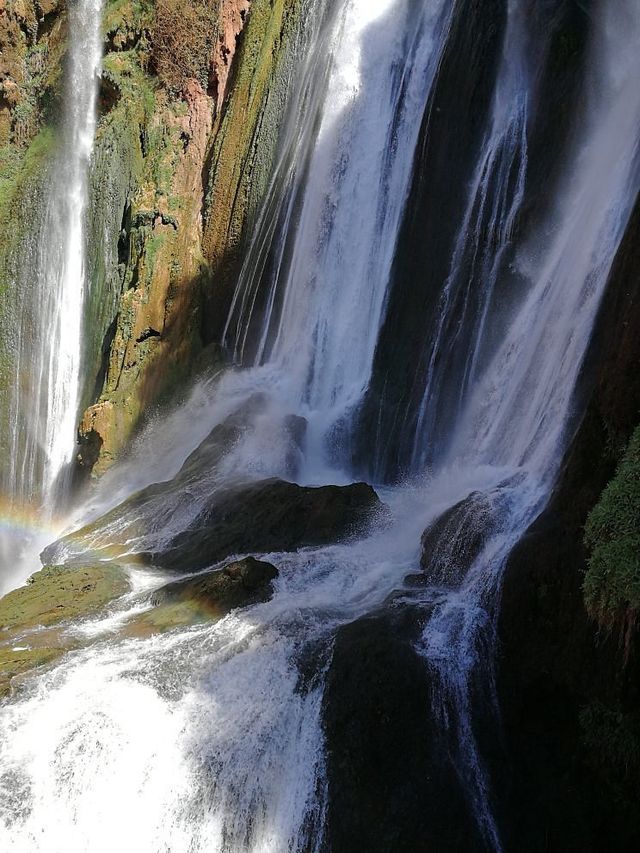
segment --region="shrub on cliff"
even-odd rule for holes
[[[637,811],[636,793],[640,779],[640,715],[636,712],[625,712],[617,708],[610,708],[599,702],[594,702],[580,710],[580,721],[582,739],[587,751],[588,761],[608,789],[614,802],[626,811],[626,821],[637,827],[640,819]]]
[[[611,622],[617,614],[630,610],[640,611],[640,426],[634,433],[616,474],[603,493],[598,503],[589,516],[585,530],[585,543],[591,552],[584,584],[585,599],[590,613],[603,622]]]
[[[207,89],[216,28],[216,4],[208,0],[157,0],[155,18],[151,35],[152,39],[152,60],[155,71],[167,87],[176,91],[182,89],[188,79],[196,79]]]

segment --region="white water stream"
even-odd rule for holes
[[[457,768],[489,850],[500,850],[489,785],[475,741],[469,679],[482,671],[491,701],[491,652],[496,597],[507,554],[546,502],[569,438],[574,391],[608,275],[639,187],[638,132],[640,125],[640,10],[634,0],[611,0],[600,5],[593,31],[584,112],[578,116],[562,183],[543,231],[518,248],[515,262],[527,285],[491,358],[478,359],[487,325],[479,315],[466,387],[447,448],[426,480],[380,492],[393,511],[393,524],[359,541],[267,557],[281,570],[272,600],[231,614],[220,622],[146,639],[121,641],[114,634],[127,611],[149,606],[140,591],[115,604],[108,616],[69,627],[69,632],[95,640],[91,648],[70,654],[52,670],[31,678],[0,709],[0,848],[8,853],[104,851],[270,853],[319,849],[326,799],[321,707],[324,672],[336,628],[380,606],[418,564],[420,534],[431,521],[474,491],[485,496],[494,525],[483,549],[460,583],[425,590],[434,611],[418,646],[435,683],[433,714],[455,746]],[[227,373],[196,387],[187,403],[165,420],[150,424],[127,463],[109,474],[78,522],[98,516],[144,485],[170,479],[210,431],[259,391],[266,399],[221,463],[143,517],[117,519],[80,548],[95,548],[136,528],[125,549],[142,550],[192,520],[215,487],[224,478],[286,476],[290,447],[283,430],[284,417],[295,412],[309,421],[310,440],[297,477],[302,482],[349,482],[327,450],[335,423],[357,404],[368,383],[421,117],[449,28],[448,3],[425,0],[418,9],[408,0],[346,0],[334,28],[326,99],[317,104],[320,130],[310,152],[299,219],[271,290],[256,366]],[[530,78],[517,57],[524,21],[519,0],[512,0],[491,124],[470,194],[470,210],[483,212],[500,252],[511,240],[511,226],[523,192],[521,177],[484,206],[487,175],[505,170],[521,176],[526,153],[526,103]],[[254,307],[239,289],[226,333],[241,354]],[[483,257],[482,231],[470,212],[465,220],[477,257]],[[310,653],[318,659],[310,684],[301,675],[300,660]],[[482,263],[489,311],[496,263]],[[415,455],[420,460],[430,404],[426,396]],[[136,574],[139,584],[162,583],[158,577]],[[462,253],[461,236],[451,272]]]
[[[72,0],[68,7],[69,44],[63,116],[60,125],[59,148],[44,186],[45,201],[36,208],[36,219],[21,251],[16,281],[12,282],[11,358],[14,381],[8,398],[9,422],[8,470],[2,483],[3,498],[8,507],[6,526],[0,530],[0,592],[20,578],[20,562],[34,559],[43,543],[33,540],[33,531],[23,529],[29,524],[46,528],[50,537],[68,488],[69,468],[75,449],[81,377],[82,328],[85,296],[85,236],[84,221],[88,200],[88,172],[96,128],[96,102],[98,75],[102,54],[102,0]]]

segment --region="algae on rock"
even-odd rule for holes
[[[129,585],[126,574],[117,564],[104,562],[93,565],[67,567],[61,566],[48,566],[33,575],[26,585],[9,593],[0,600],[0,631],[21,631],[41,626],[47,626],[85,616],[99,609],[112,600],[128,591]]]
[[[54,662],[67,652],[79,646],[79,640],[63,630],[70,621],[96,614],[113,600],[125,594],[130,588],[126,572],[116,564],[104,563],[75,567],[53,566],[46,567],[31,577],[27,585],[11,592],[0,600],[0,699],[10,691],[12,680],[42,665]]]
[[[208,87],[203,79],[186,78],[180,88],[163,76],[159,58],[158,13],[149,1],[109,3],[105,15],[106,45],[101,102],[103,111],[94,155],[88,265],[92,284],[87,310],[85,413],[80,426],[79,467],[87,474],[100,475],[112,464],[153,409],[170,395],[197,366],[204,345],[215,343],[225,319],[244,245],[266,190],[274,162],[294,49],[303,21],[301,0],[219,0],[210,38],[212,49]]]

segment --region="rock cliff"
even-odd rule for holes
[[[585,581],[590,551],[584,544],[585,523],[614,473],[640,417],[640,347],[636,330],[640,323],[640,208],[638,204],[616,262],[580,391],[590,401],[584,418],[578,428],[552,502],[511,555],[506,574],[500,623],[499,690],[503,709],[509,770],[499,787],[506,795],[505,813],[510,815],[510,850],[589,851],[634,849],[640,838],[636,797],[640,780],[640,641],[632,592],[607,619],[585,600]],[[640,479],[636,458],[635,479]]]
[[[306,20],[303,0],[196,0],[106,0],[104,11],[105,52],[99,98],[100,118],[92,166],[87,258],[88,292],[85,321],[83,415],[80,425],[78,465],[81,476],[98,475],[109,467],[156,404],[172,394],[181,380],[199,364],[215,363],[216,343],[226,317],[245,242],[266,189],[277,148],[293,54]],[[19,248],[33,218],[55,145],[66,48],[66,12],[64,0],[1,0],[0,11],[0,213],[14,225],[0,236],[1,281],[11,280]],[[11,316],[3,317],[4,341],[10,338]],[[7,350],[0,364],[0,372],[11,355]]]
[[[93,194],[90,260],[92,295],[87,349],[89,369],[85,394],[86,411],[80,427],[80,467],[100,475],[110,465],[154,405],[173,392],[181,378],[193,370],[204,348],[212,344],[201,363],[215,362],[215,342],[224,322],[244,244],[266,188],[275,153],[296,29],[302,25],[299,1],[222,0],[202,7],[201,31],[192,45],[192,33],[179,30],[180,15],[197,13],[198,4],[164,3],[110,3],[105,16],[106,45],[101,102],[102,110],[92,176]]]

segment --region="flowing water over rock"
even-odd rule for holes
[[[96,128],[96,102],[98,74],[102,52],[101,20],[102,0],[76,0],[69,4],[69,48],[64,111],[60,128],[59,148],[45,181],[43,198],[25,200],[35,206],[33,226],[15,262],[17,270],[15,280],[10,282],[4,310],[3,327],[10,340],[13,381],[2,401],[9,414],[9,440],[6,445],[6,459],[0,468],[2,499],[9,509],[8,532],[2,533],[0,577],[0,591],[7,582],[24,580],[16,563],[21,525],[31,523],[51,529],[65,499],[75,445],[80,392],[85,278],[85,242],[84,217],[87,206],[87,177]],[[30,533],[22,545],[29,549]]]
[[[6,851],[134,848],[145,851],[310,851],[328,849],[335,781],[323,724],[325,690],[336,634],[365,615],[417,607],[419,631],[412,644],[431,686],[423,712],[476,827],[469,849],[502,850],[477,724],[478,712],[497,721],[493,684],[494,626],[504,560],[548,499],[580,406],[575,389],[611,266],[640,186],[638,131],[640,124],[640,13],[633,0],[615,0],[595,5],[583,93],[547,203],[518,228],[525,200],[537,75],[531,61],[526,0],[509,0],[504,21],[489,34],[503,33],[491,91],[461,218],[433,316],[424,316],[424,339],[413,341],[416,402],[410,413],[384,410],[395,397],[380,396],[379,425],[398,420],[403,454],[389,453],[389,435],[375,428],[365,435],[369,467],[391,482],[409,471],[411,480],[377,488],[390,513],[380,514],[367,534],[358,528],[339,543],[259,554],[278,570],[272,598],[206,623],[156,636],[121,639],[122,625],[153,606],[148,592],[165,581],[160,570],[130,567],[135,589],[105,614],[69,625],[65,630],[93,641],[51,670],[26,680],[0,710],[0,842]],[[271,477],[306,485],[353,483],[353,443],[363,444],[361,407],[380,358],[380,335],[397,288],[407,286],[394,265],[414,172],[420,169],[419,135],[440,105],[433,100],[465,3],[344,0],[317,43],[332,48],[326,79],[303,104],[314,138],[290,137],[291,179],[274,182],[277,230],[264,221],[254,240],[271,252],[269,261],[250,253],[227,324],[225,343],[241,365],[199,383],[181,408],[147,426],[126,461],[108,473],[74,520],[70,537],[55,546],[56,559],[87,556],[114,546],[121,561],[172,548],[182,531],[205,524],[212,504],[231,487],[259,488]],[[426,792],[437,797],[439,778],[436,766]],[[460,548],[452,548],[448,537],[455,529]]]

